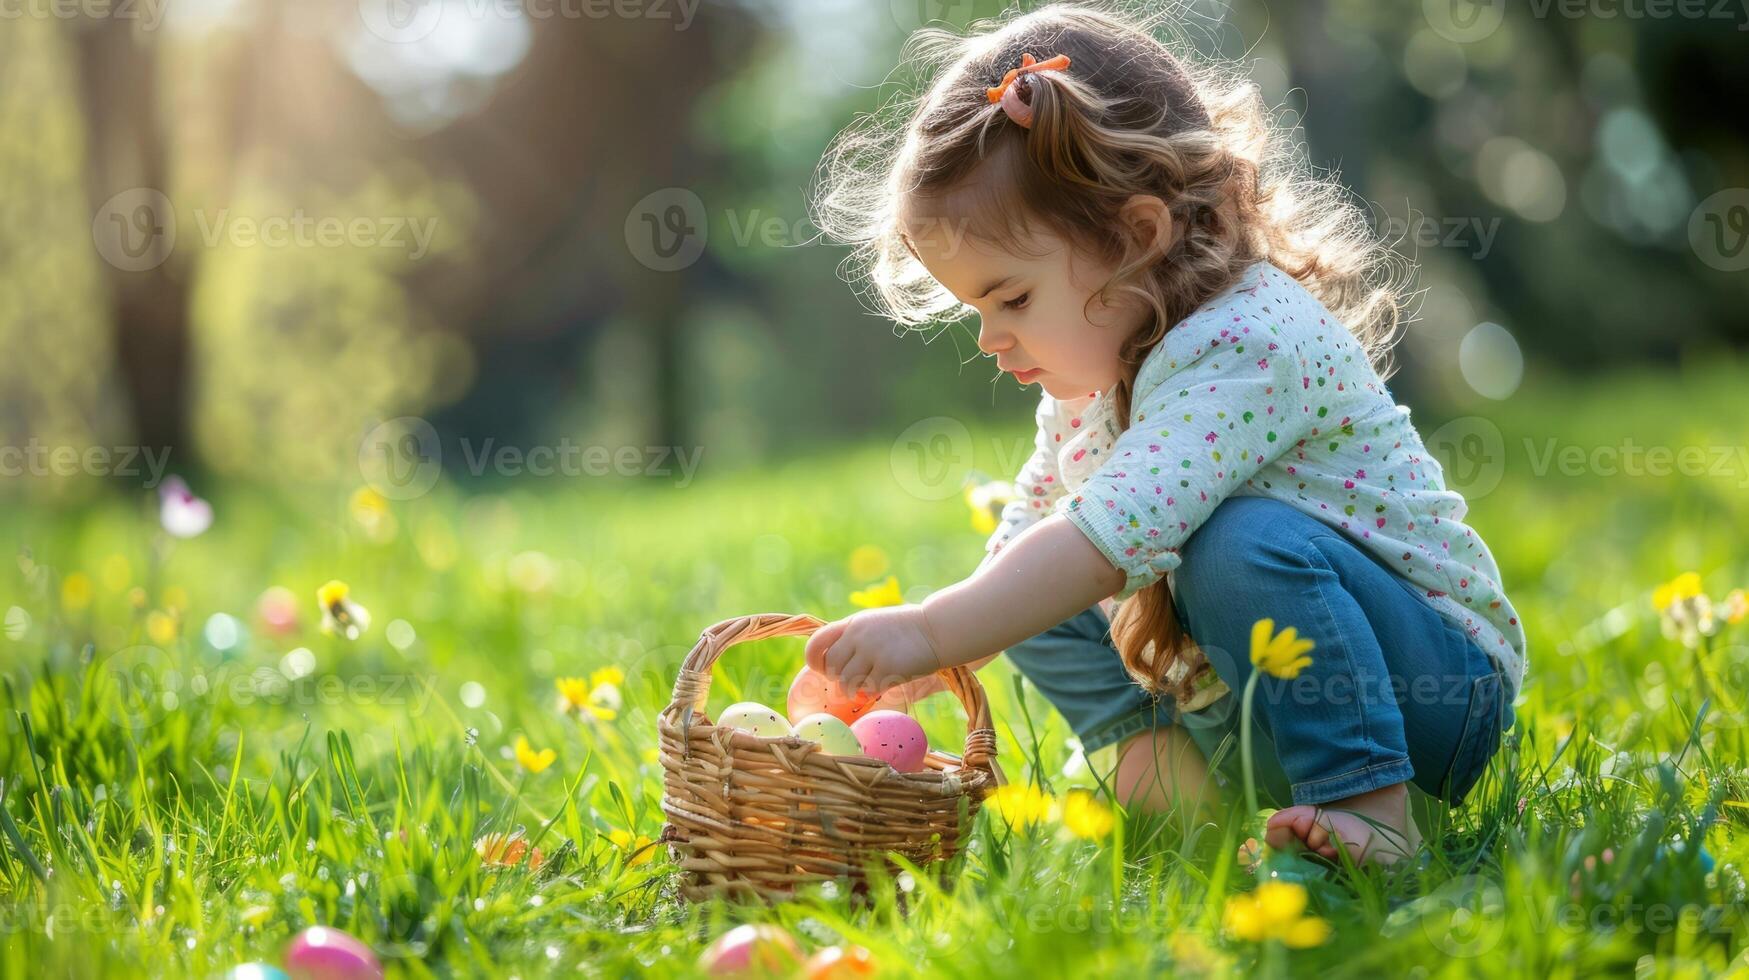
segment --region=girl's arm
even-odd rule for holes
[[[1015,645],[1074,616],[1100,600],[1118,592],[1127,577],[1107,559],[1080,529],[1059,513],[1043,519],[1015,538],[974,576],[933,593],[921,604],[922,618],[944,666],[966,664]]]
[[[808,639],[805,654],[809,666],[837,679],[846,690],[880,692],[948,667],[966,665],[993,655],[1065,620],[1121,587],[1126,578],[1072,522],[1055,514],[1027,529],[970,578],[933,593],[924,603],[870,609],[822,627]]]

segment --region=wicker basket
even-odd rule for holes
[[[658,717],[666,822],[662,835],[683,871],[682,896],[695,901],[718,896],[780,900],[805,883],[837,879],[860,891],[866,863],[892,850],[921,865],[954,855],[988,790],[1003,781],[995,757],[995,737],[985,693],[973,674],[962,666],[943,671],[939,676],[967,710],[968,726],[963,758],[931,750],[921,771],[906,773],[867,756],[833,756],[814,742],[794,736],[766,737],[712,724],[705,713],[713,663],[730,645],[773,637],[809,635],[826,624],[809,615],[761,614],[726,620],[705,631],[682,663],[670,703]]]

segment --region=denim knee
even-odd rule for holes
[[[1305,564],[1304,551],[1294,545],[1298,538],[1286,525],[1304,517],[1289,504],[1269,498],[1239,495],[1222,502],[1187,540],[1181,551],[1182,564],[1173,572],[1173,597],[1182,624],[1188,629],[1197,609],[1232,601],[1234,589],[1258,567],[1268,564]]]

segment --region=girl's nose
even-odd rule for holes
[[[1013,344],[1013,335],[1007,332],[991,329],[987,320],[980,318],[980,326],[977,340],[980,350],[988,355],[994,355],[1011,348]]]

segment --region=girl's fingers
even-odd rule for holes
[[[850,655],[840,667],[838,675],[841,688],[846,692],[853,695],[867,689],[869,680],[867,674],[872,662],[869,657]]]
[[[804,652],[804,659],[807,666],[818,672],[825,672],[827,667],[827,654],[846,627],[847,620],[840,620],[828,624],[815,631],[806,642]]]

